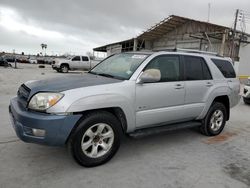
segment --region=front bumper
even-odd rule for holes
[[[56,70],[60,69],[58,68],[60,67],[54,64],[52,64],[52,69]]]
[[[41,144],[55,146],[63,146],[66,142],[74,126],[77,122],[80,119],[81,115],[54,115],[34,112],[28,111],[20,105],[17,98],[13,98],[10,102],[9,111],[12,124],[18,137],[25,142],[28,142]],[[32,135],[32,129],[38,129],[45,130],[45,137],[40,137]]]

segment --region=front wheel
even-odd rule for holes
[[[72,154],[75,160],[81,165],[87,167],[91,167],[100,165],[105,163],[113,157],[117,151],[120,145],[120,141],[121,127],[120,123],[114,115],[108,112],[97,112],[91,113],[84,117],[71,137],[69,145]]]
[[[60,67],[60,71],[63,73],[68,73],[69,68],[68,65],[63,65]]]
[[[212,104],[206,116],[203,120],[203,123],[201,127],[201,131],[204,135],[209,136],[214,136],[218,135],[223,131],[226,121],[227,113],[225,105],[221,103],[217,102],[216,102]]]

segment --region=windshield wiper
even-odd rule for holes
[[[115,76],[105,73],[101,73],[89,71],[88,73],[96,75],[105,76],[106,77],[115,78]]]
[[[105,73],[97,73],[97,75],[103,76],[111,78],[115,78],[115,76]]]
[[[91,74],[107,77],[112,78],[113,78],[121,80],[124,80],[124,78],[117,76],[112,75],[105,73],[99,73],[91,71],[87,72]]]

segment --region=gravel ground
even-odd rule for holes
[[[28,144],[21,141],[17,138],[9,121],[8,108],[9,101],[16,93],[18,86],[25,81],[59,76],[63,78],[64,75],[53,71],[49,65],[44,69],[39,69],[37,65],[22,65],[18,64],[19,69],[5,68],[0,67],[0,117],[1,121],[0,142],[0,188],[43,187],[51,187],[55,188],[68,187],[91,187],[95,188],[100,187],[114,188],[137,187],[149,188],[156,187],[172,187],[195,188],[206,187],[245,188],[250,187],[250,125],[249,116],[250,106],[245,105],[241,100],[240,104],[231,110],[231,118],[226,127],[223,133],[219,136],[211,138],[204,136],[195,130],[183,130],[137,139],[126,138],[123,142],[120,149],[114,158],[105,165],[93,168],[84,168],[75,163],[65,148],[47,147],[34,144]],[[80,77],[82,72],[72,72],[71,74],[79,74]]]

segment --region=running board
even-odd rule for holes
[[[162,126],[148,128],[140,129],[136,130],[136,131],[129,134],[132,137],[136,137],[134,138],[148,136],[150,135],[157,134],[170,131],[175,131],[175,130],[191,128],[201,126],[201,122],[197,121],[193,121],[189,122],[185,122],[181,123],[173,124]]]

